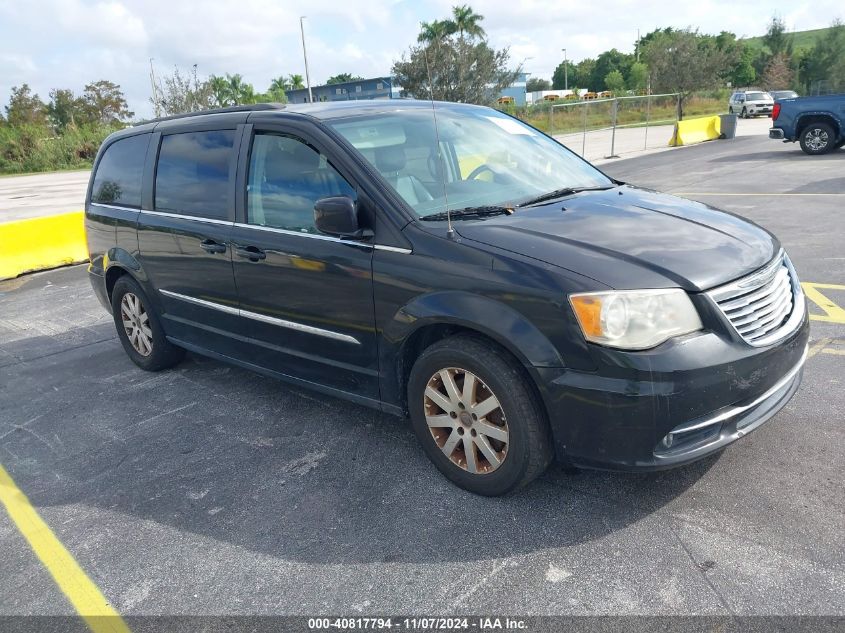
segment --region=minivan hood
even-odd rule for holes
[[[700,203],[665,194],[625,185],[604,191],[583,192],[550,204],[518,210],[512,215],[495,216],[481,220],[453,222],[453,226],[461,237],[533,258],[592,278],[615,289],[678,287],[691,291],[706,290],[745,275],[770,262],[780,248],[777,238],[749,221]]]

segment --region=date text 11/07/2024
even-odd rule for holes
[[[349,617],[325,618],[309,618],[308,623],[309,630],[331,630],[335,631],[372,630],[389,630],[393,629],[438,631],[445,630],[480,630],[484,631],[501,630],[527,630],[527,624],[523,619],[504,617],[479,617],[475,618],[461,617],[416,617],[406,618],[372,617]]]

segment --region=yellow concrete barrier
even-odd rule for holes
[[[721,133],[720,128],[720,124],[721,120],[719,116],[710,116],[683,120],[676,123],[673,135],[669,142],[669,146],[678,146],[698,143],[719,138]]]
[[[15,277],[25,272],[41,270],[85,261],[89,258],[84,228],[84,211],[77,211],[58,215],[9,222],[0,224],[0,280]]]

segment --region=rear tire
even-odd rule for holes
[[[445,476],[461,488],[480,495],[497,496],[509,493],[527,484],[543,473],[552,460],[552,442],[542,405],[522,367],[508,353],[487,341],[464,335],[444,339],[427,348],[415,362],[408,381],[408,403],[413,428],[428,457]]]
[[[836,135],[831,125],[821,122],[816,123],[812,123],[802,129],[799,142],[802,150],[809,155],[819,155],[824,154],[830,151],[834,148],[834,139]]]
[[[137,366],[147,371],[159,371],[176,365],[184,358],[185,350],[174,345],[167,341],[159,319],[144,291],[134,279],[127,275],[122,275],[115,284],[112,293],[112,312],[117,332],[126,353]]]

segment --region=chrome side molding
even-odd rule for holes
[[[172,298],[233,315],[251,319],[272,325],[349,343],[360,345],[361,341],[351,336],[330,330],[307,325],[238,308],[166,290],[160,288],[159,293]]]

